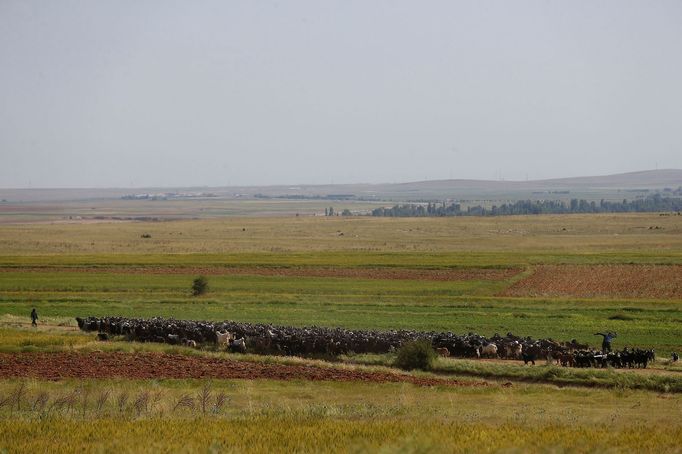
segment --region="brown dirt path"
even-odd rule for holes
[[[421,386],[488,386],[485,382],[474,383],[385,372],[377,372],[307,365],[290,365],[242,361],[227,359],[156,353],[142,353],[96,352],[90,353],[61,352],[57,353],[0,353],[0,378],[26,377],[51,380],[58,380],[66,378],[95,379],[115,378],[144,379],[170,378],[177,379],[250,379],[334,381],[356,381],[380,383],[397,382],[406,382]]]

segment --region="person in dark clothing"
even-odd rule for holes
[[[596,333],[593,335],[599,335],[603,336],[602,348],[602,352],[606,353],[612,351],[611,344],[613,338],[617,337],[616,333],[607,332],[606,334],[602,333]]]
[[[35,308],[33,308],[31,313],[32,325],[37,327],[37,321],[38,317],[37,312]]]

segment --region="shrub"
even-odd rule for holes
[[[208,291],[208,283],[206,278],[202,276],[195,278],[192,285],[192,294],[195,296],[202,295]]]
[[[398,351],[398,354],[395,363],[397,367],[407,370],[417,369],[424,370],[430,370],[437,355],[431,345],[430,341],[424,339],[405,343]]]

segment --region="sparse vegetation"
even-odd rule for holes
[[[0,406],[0,449],[10,452],[43,451],[78,452],[95,450],[118,451],[134,445],[137,452],[155,452],[173,450],[180,446],[189,451],[200,450],[212,443],[228,448],[252,452],[290,450],[333,452],[352,450],[406,449],[449,447],[447,452],[498,451],[512,444],[523,451],[570,450],[578,435],[585,450],[634,448],[667,452],[682,435],[682,427],[676,422],[681,398],[674,396],[663,399],[654,394],[638,391],[619,392],[587,389],[575,390],[533,385],[450,390],[389,384],[367,386],[347,383],[312,382],[303,388],[298,383],[281,382],[219,381],[211,384],[211,395],[204,413],[196,401],[206,387],[201,381],[179,382],[113,381],[58,382],[26,382],[21,411]],[[96,400],[89,400],[84,408],[82,396],[103,387],[118,396],[135,396],[122,404],[111,400],[98,408]],[[0,395],[11,393],[21,384],[0,383]],[[229,410],[215,405],[220,395],[230,402]],[[29,405],[40,397],[47,402],[42,408]]]
[[[429,341],[421,339],[406,343],[399,348],[396,358],[395,363],[396,366],[402,369],[409,370],[419,369],[425,371],[431,370],[436,357],[436,353],[432,347]]]
[[[207,279],[203,276],[198,276],[200,277],[195,278],[192,285],[192,292],[193,296],[199,296],[205,294],[208,290],[208,283]]]

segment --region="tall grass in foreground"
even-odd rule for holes
[[[636,452],[680,452],[679,442],[682,438],[682,428],[638,427],[617,430],[606,426],[573,428],[548,425],[528,426],[509,424],[498,426],[434,420],[424,421],[411,418],[388,418],[376,420],[335,418],[265,416],[233,420],[229,423],[203,418],[184,420],[151,419],[128,421],[107,418],[84,421],[56,418],[36,422],[0,420],[0,431],[3,435],[0,448],[9,452],[85,452],[94,451],[119,452],[188,452],[197,451],[240,452],[395,452],[496,452],[502,450],[512,450],[516,452],[593,452],[600,451],[617,452],[626,450]]]
[[[595,451],[678,452],[682,429],[679,419],[679,397],[634,391],[559,389],[538,386],[464,388],[420,387],[403,384],[372,384],[321,382],[308,383],[271,381],[137,380],[118,379],[52,382],[28,380],[0,382],[0,452],[192,452],[196,451],[285,452],[294,451],[317,452],[491,452],[514,449],[520,452],[591,452]]]

